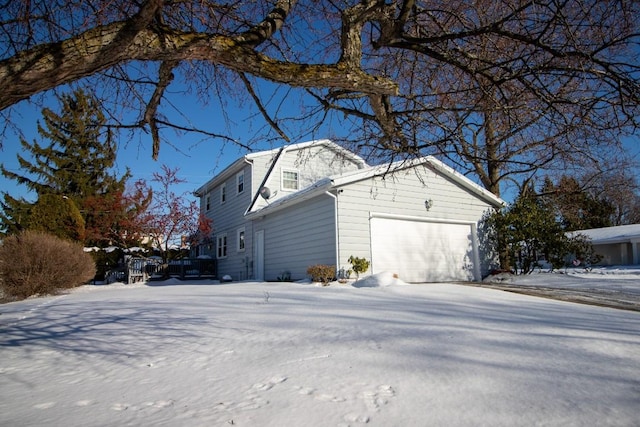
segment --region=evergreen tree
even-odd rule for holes
[[[560,220],[565,231],[571,231],[595,228],[608,227],[612,225],[612,219],[615,209],[612,203],[602,196],[592,195],[584,189],[576,178],[563,175],[555,185],[550,178],[546,178],[542,190],[542,196],[547,206],[554,211]]]
[[[85,229],[92,231],[87,244],[102,246],[115,236],[125,231],[114,229],[114,221],[104,221],[104,213],[122,217],[128,208],[125,203],[113,203],[114,199],[122,202],[127,179],[131,176],[128,171],[120,179],[108,172],[116,160],[116,145],[109,130],[105,128],[106,119],[95,99],[81,90],[59,97],[61,109],[59,114],[48,108],[42,109],[43,123],[38,123],[38,134],[49,143],[20,141],[23,151],[31,154],[32,161],[18,154],[21,173],[6,170],[2,165],[0,171],[4,176],[15,180],[37,194],[39,200],[45,195],[64,196],[73,203],[82,214]],[[42,220],[30,219],[35,205],[22,199],[16,199],[4,192],[2,221],[7,235],[36,224],[41,224]],[[41,203],[38,213],[42,216],[42,209],[53,207],[52,203]],[[139,199],[140,208],[145,208],[149,201],[143,197]],[[96,209],[103,209],[98,216]],[[45,215],[47,219],[56,215]]]
[[[566,264],[570,255],[585,260],[594,258],[590,243],[583,235],[571,235],[566,232],[562,223],[562,218],[558,217],[550,205],[536,193],[531,184],[523,189],[513,204],[491,216],[488,223],[493,229],[494,235],[500,237],[497,241],[498,250],[506,252],[509,256],[510,265],[516,266],[516,272],[524,274],[532,272],[535,267],[539,265],[538,260],[542,255],[550,263],[553,268],[558,268]]]
[[[79,210],[73,201],[67,197],[54,194],[41,194],[34,205],[26,229],[47,233],[66,240],[79,241],[84,241],[85,235],[85,229],[84,220]]]
[[[25,225],[28,221],[31,214],[32,204],[23,198],[17,199],[11,196],[7,193],[3,193],[3,199],[0,203],[1,210],[0,213],[0,235],[10,235],[17,234],[25,229]]]

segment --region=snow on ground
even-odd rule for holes
[[[613,267],[596,267],[592,269],[576,268],[561,270],[552,273],[547,271],[540,271],[530,275],[517,276],[509,275],[499,275],[486,278],[483,286],[498,289],[549,297],[561,300],[585,303],[638,311],[640,312],[640,266],[615,266]]]
[[[640,402],[640,316],[638,312],[565,302],[479,287],[450,284],[403,285],[402,281],[389,276],[374,276],[361,283],[323,287],[297,283],[228,283],[172,281],[132,285],[84,286],[64,295],[32,299],[0,306],[0,425],[7,426],[348,426],[532,426],[638,426]],[[524,280],[554,282],[555,276],[539,274]],[[593,280],[582,277],[583,285]]]

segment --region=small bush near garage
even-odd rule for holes
[[[352,265],[352,269],[356,274],[357,278],[359,278],[359,275],[367,271],[369,267],[370,263],[367,259],[363,258],[355,257],[352,254],[348,260],[348,262]]]
[[[90,255],[86,254],[80,244],[58,238],[52,235],[36,231],[25,231],[19,234],[7,237],[0,248],[0,287],[5,300],[18,300],[37,295],[57,294],[60,290],[80,286],[93,278],[96,272],[95,264]]]
[[[335,278],[335,267],[328,265],[314,265],[307,268],[307,274],[311,276],[311,280],[314,282],[319,282],[326,286],[327,284]]]

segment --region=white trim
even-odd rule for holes
[[[245,252],[246,248],[246,232],[245,227],[241,227],[236,230],[236,238],[237,242],[236,246],[237,248],[237,252]],[[243,245],[243,247],[241,247],[241,242]],[[241,235],[242,233],[242,237],[241,239]]]
[[[288,206],[291,206],[322,194],[331,188],[331,179],[325,178],[318,181],[313,185],[302,190],[288,194],[282,197],[262,208],[246,213],[245,215],[247,219],[254,219],[280,210]]]
[[[399,161],[393,163],[380,165],[352,172],[337,176],[331,177],[334,186],[343,186],[348,184],[377,176],[384,176],[387,174],[392,174],[405,169],[416,167],[422,165],[426,165],[442,175],[449,178],[469,191],[482,199],[497,208],[506,205],[504,201],[468,178],[431,156]]]
[[[283,168],[281,171],[281,189],[284,191],[298,191],[300,188],[300,174],[298,170],[297,169]],[[295,174],[295,180],[296,188],[291,188],[285,187],[285,175],[286,173]],[[287,181],[291,181],[293,180],[289,180]]]
[[[235,174],[235,182],[236,194],[243,194],[246,189],[246,185],[244,169]],[[240,178],[242,178],[242,189],[240,189]]]
[[[215,188],[222,183],[226,182],[229,179],[234,176],[237,171],[244,167],[245,164],[252,164],[245,156],[235,161],[221,172],[217,175],[212,178],[203,185],[196,190],[195,193],[197,197],[200,197],[208,191]]]
[[[216,236],[216,259],[223,259],[227,258],[228,254],[228,242],[227,233],[223,233]],[[223,246],[224,248],[224,254],[222,255],[220,254],[220,250]],[[222,239],[224,241],[224,245],[220,245]]]
[[[260,281],[264,281],[264,233],[265,235],[264,229],[255,231],[254,236],[253,242],[254,250],[254,268],[253,275],[255,280]]]
[[[338,207],[338,197],[330,192],[331,191],[326,191],[325,194],[333,199],[334,205],[334,222],[335,244],[335,260],[336,262],[335,269],[337,275],[340,268],[340,261],[339,256],[340,258],[339,240]]]
[[[222,204],[226,203],[227,194],[226,189],[226,182],[220,185],[220,204]]]
[[[292,144],[284,146],[286,152],[302,149],[313,146],[324,146],[341,154],[347,159],[351,160],[358,165],[358,168],[366,168],[368,166],[364,158],[349,150],[344,148],[328,139],[321,139],[317,140],[313,140],[305,142]],[[281,149],[276,147],[275,149],[246,154],[245,158],[249,160],[269,154],[273,155]]]
[[[477,223],[473,221],[467,220],[459,220],[442,218],[438,218],[415,216],[404,215],[384,213],[378,212],[369,212],[369,219],[376,218],[392,219],[401,220],[405,220],[422,222],[439,223],[455,224],[472,225],[476,225]]]

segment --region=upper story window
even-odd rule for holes
[[[222,204],[226,202],[226,185],[227,184],[223,183],[220,188],[220,203]]]
[[[210,204],[210,193],[207,193],[205,197],[205,207],[206,211],[209,211],[211,207]]]
[[[244,171],[240,171],[236,176],[236,181],[237,193],[239,194],[243,193],[244,189]]]
[[[299,175],[297,171],[289,170],[283,170],[282,175],[282,190],[299,190]]]

